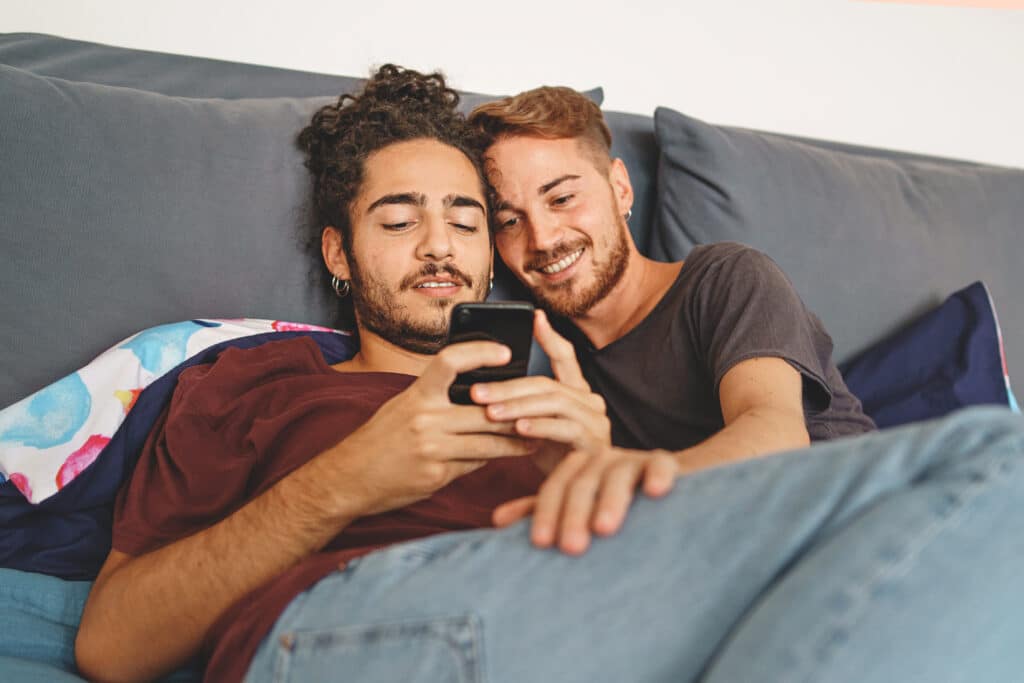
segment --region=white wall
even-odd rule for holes
[[[503,4],[469,0],[391,1],[298,0],[261,5],[257,0],[183,0],[161,4],[135,0],[32,0],[0,0],[0,32],[33,31],[139,48],[348,75],[365,75],[372,65],[390,61],[422,69],[442,68],[458,88],[495,93],[513,92],[544,83],[606,88],[605,108],[649,114],[662,104],[709,121],[1024,167],[1024,11],[889,4],[848,0],[620,0],[615,3],[520,0]]]

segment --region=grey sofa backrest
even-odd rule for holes
[[[360,80],[108,47],[31,34],[0,35],[0,199],[0,397],[0,408],[75,370],[118,340],[148,326],[197,317],[257,317],[330,324],[332,299],[311,272],[319,270],[300,245],[307,203],[307,178],[292,138],[317,108]],[[625,160],[634,185],[635,201],[630,227],[642,251],[658,258],[683,258],[695,240],[688,232],[673,233],[669,241],[659,219],[659,153],[652,116],[605,112],[614,137],[613,153]],[[797,284],[805,298],[811,293],[831,328],[843,330],[835,341],[843,356],[856,350],[861,339],[876,339],[950,292],[922,288],[919,307],[875,319],[869,303],[849,299],[847,284],[814,279],[809,293],[805,281]],[[818,150],[853,151],[862,158],[907,160],[916,156],[822,141],[805,141]],[[1003,316],[1014,356],[1024,341],[1024,309]],[[524,292],[507,272],[499,268],[495,297],[522,297]],[[808,253],[799,239],[784,241],[788,255],[768,252],[782,262]],[[709,223],[702,242],[732,236]],[[846,318],[857,319],[856,336],[843,329]],[[937,166],[970,167],[960,162],[930,159]],[[965,271],[952,276],[985,278]]]

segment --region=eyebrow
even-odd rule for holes
[[[543,195],[545,194],[558,185],[566,181],[579,179],[581,176],[572,174],[568,174],[559,177],[541,186],[538,190],[538,195]]]
[[[546,183],[538,188],[538,195],[542,196],[560,184],[567,181],[579,179],[582,176],[574,174],[566,174]],[[514,211],[515,207],[507,200],[499,200],[495,207],[495,212],[506,211]]]
[[[408,192],[410,193],[397,193],[385,195],[377,199],[367,208],[367,214],[384,205],[411,205],[419,207],[426,207],[427,197],[421,193]],[[485,213],[487,213],[482,203],[471,197],[463,195],[449,194],[442,200],[445,208],[464,207],[476,208]]]
[[[443,199],[444,208],[461,207],[477,208],[482,212],[486,214],[486,211],[483,205],[478,201],[469,196],[452,194],[447,196]]]
[[[367,214],[384,205],[412,205],[422,207],[426,205],[426,196],[421,193],[413,193],[398,193],[385,195],[379,198],[368,207]]]

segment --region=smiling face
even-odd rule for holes
[[[503,260],[545,308],[557,314],[572,318],[582,317],[609,294],[621,280],[634,248],[623,215],[632,204],[632,192],[624,166],[619,160],[610,161],[599,159],[594,151],[574,138],[549,139],[529,136],[503,136],[487,150],[488,175],[498,194],[495,218],[495,244]]]
[[[359,330],[367,330],[400,347],[418,353],[436,353],[446,341],[451,307],[458,302],[483,300],[486,296],[492,263],[484,193],[475,167],[461,151],[430,138],[392,144],[371,154],[364,164],[364,178],[358,195],[350,208],[352,235],[350,254],[345,254],[338,232],[330,227],[324,230],[323,249],[328,268],[340,279],[351,279],[353,301]]]

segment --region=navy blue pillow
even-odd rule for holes
[[[950,296],[941,306],[920,318],[903,330],[882,341],[840,367],[849,389],[862,401],[865,411],[881,428],[938,417],[965,406],[984,404],[998,404],[1017,409],[1009,383],[998,322],[989,292],[983,282],[976,282]]]

